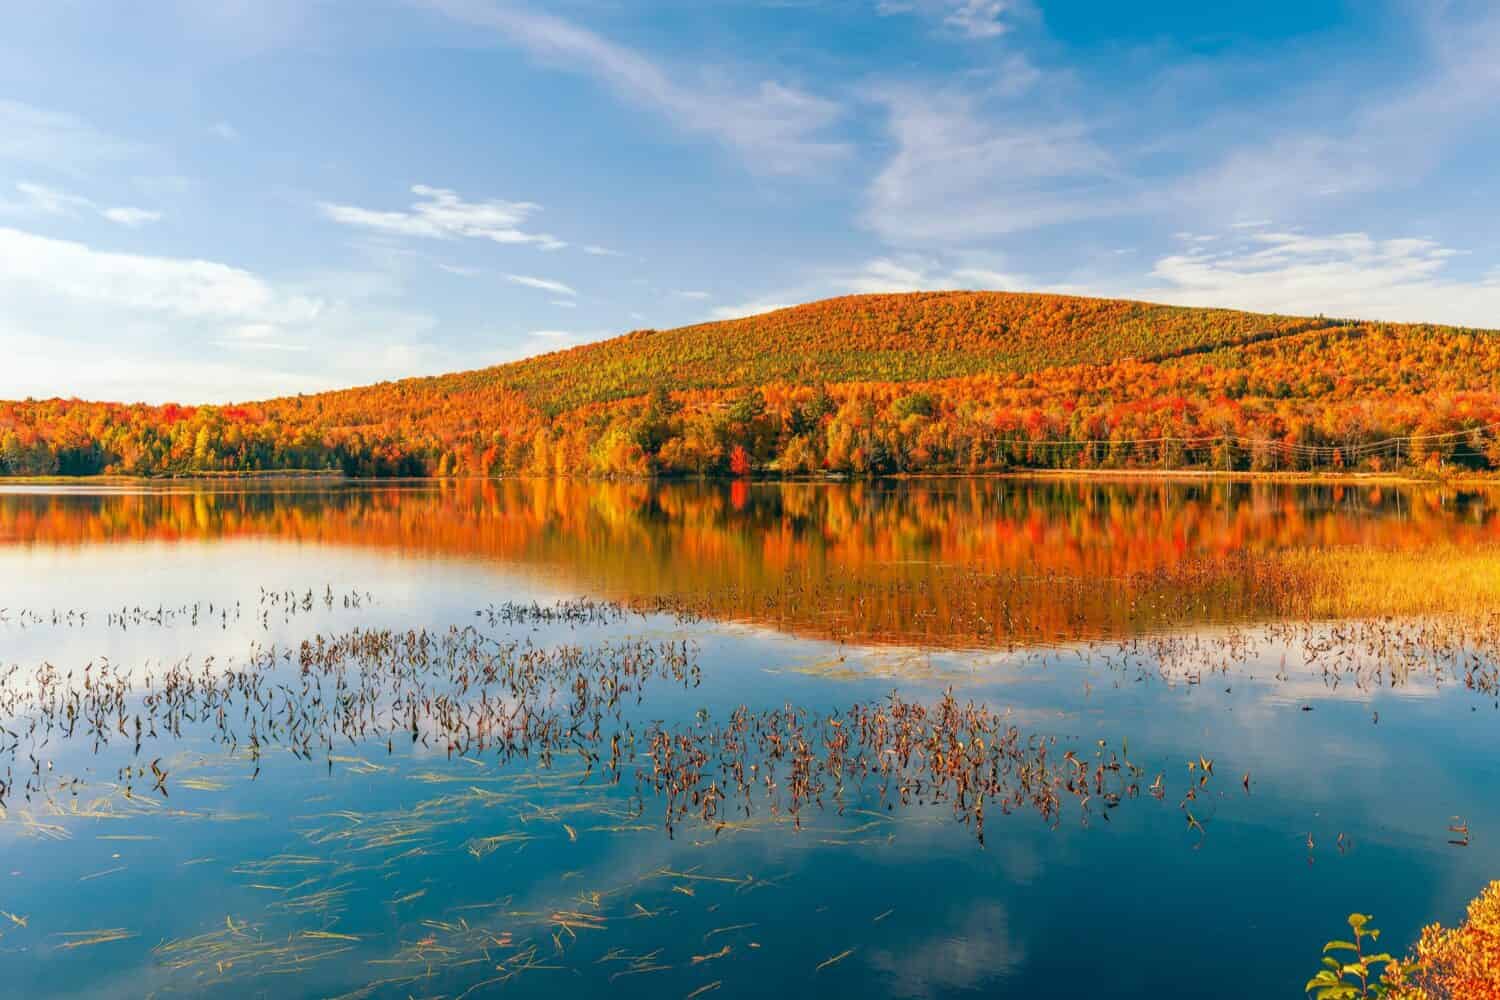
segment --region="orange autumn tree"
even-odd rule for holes
[[[1371,917],[1356,913],[1349,916],[1350,940],[1331,940],[1324,948],[1323,967],[1306,985],[1304,990],[1316,1000],[1500,1000],[1500,881],[1495,881],[1468,905],[1465,922],[1449,930],[1436,923],[1426,926],[1406,961],[1375,949],[1381,932],[1370,924]]]
[[[0,475],[170,475],[300,469],[366,477],[540,475],[628,477],[735,473],[735,448],[745,451],[749,469],[795,475],[821,471],[858,475],[1048,468],[1202,468],[1228,472],[1316,469],[1500,469],[1500,334],[1424,325],[1366,324],[1050,295],[951,292],[843,297],[743,319],[665,331],[650,330],[492,368],[232,406],[151,406],[59,399],[0,402]]]
[[[1465,921],[1454,929],[1446,929],[1435,923],[1424,928],[1405,976],[1406,985],[1392,994],[1399,1000],[1500,1000],[1500,881],[1495,881],[1469,905]]]

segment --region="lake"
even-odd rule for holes
[[[1451,924],[1500,867],[1497,717],[1500,623],[1485,600],[1500,542],[1500,493],[1430,486],[958,479],[848,483],[601,483],[553,481],[9,488],[0,493],[0,972],[11,996],[80,998],[179,994],[288,997],[711,996],[1033,997],[1296,996],[1351,910],[1371,913],[1395,952],[1434,919]]]

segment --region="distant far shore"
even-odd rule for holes
[[[888,481],[914,482],[948,480],[1063,480],[1103,482],[1250,482],[1345,485],[1500,486],[1500,474],[1468,471],[1444,473],[1341,471],[1231,471],[1200,469],[1141,469],[1024,469],[970,472],[918,472],[878,475],[816,474],[782,475],[772,470],[742,478],[724,475],[633,477],[570,476],[561,478],[600,482],[639,481],[679,482],[826,483]],[[148,476],[105,474],[74,476],[0,476],[0,486],[150,485],[207,483],[304,484],[387,484],[520,480],[555,478],[526,475],[423,477],[358,477],[331,470],[259,470],[245,471],[187,472]]]
[[[1231,471],[1196,469],[1035,469],[991,473],[994,478],[1019,479],[1071,479],[1105,481],[1200,481],[1318,483],[1349,485],[1500,485],[1500,477],[1492,473],[1461,472],[1444,474],[1440,473],[1289,471]],[[939,477],[927,474],[912,474],[901,478],[921,479]]]
[[[119,485],[232,481],[267,482],[295,481],[299,483],[314,482],[343,482],[351,480],[341,472],[329,470],[252,470],[248,471],[215,471],[172,473],[150,476],[116,474],[21,476],[0,475],[0,485],[48,485],[115,484]]]

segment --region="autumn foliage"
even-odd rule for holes
[[[1038,468],[1210,468],[1222,470],[1500,468],[1500,337],[1493,332],[1444,327],[1355,323],[1061,296],[954,292],[845,297],[738,320],[665,331],[648,330],[495,368],[227,407],[146,406],[59,399],[0,403],[0,472],[15,475],[108,473],[150,475],[289,469],[329,470],[357,476],[811,474],[861,475]]]
[[[1490,884],[1482,894],[1469,904],[1466,921],[1451,930],[1434,923],[1424,929],[1404,976],[1405,988],[1394,990],[1392,996],[1403,1000],[1500,1000],[1500,880]]]

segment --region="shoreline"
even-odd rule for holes
[[[1306,471],[1264,472],[1191,469],[1036,469],[977,475],[1008,479],[1068,479],[1101,481],[1212,482],[1258,482],[1341,485],[1500,486],[1500,478],[1492,474],[1465,473],[1460,475],[1434,476],[1392,472],[1310,472]],[[934,478],[945,474],[914,473],[900,478]],[[965,474],[951,474],[959,478]]]
[[[111,474],[76,476],[0,476],[0,489],[13,486],[156,486],[206,484],[297,484],[320,485],[343,484],[397,484],[552,479],[610,482],[686,482],[811,483],[912,482],[947,480],[1052,480],[1092,482],[1200,483],[1207,482],[1374,486],[1500,487],[1500,475],[1470,472],[1453,475],[1425,475],[1395,472],[1352,472],[1300,471],[1264,472],[1197,469],[1020,469],[1016,470],[964,472],[941,471],[865,476],[842,474],[794,475],[765,474],[743,477],[713,475],[632,477],[507,475],[503,476],[354,477],[328,470],[269,470],[191,473],[150,476]]]
[[[0,476],[0,488],[11,486],[48,486],[71,487],[94,486],[144,486],[185,485],[209,483],[302,484],[356,482],[341,473],[321,470],[256,470],[240,472],[210,472],[153,476],[137,476],[124,474],[21,476]]]

